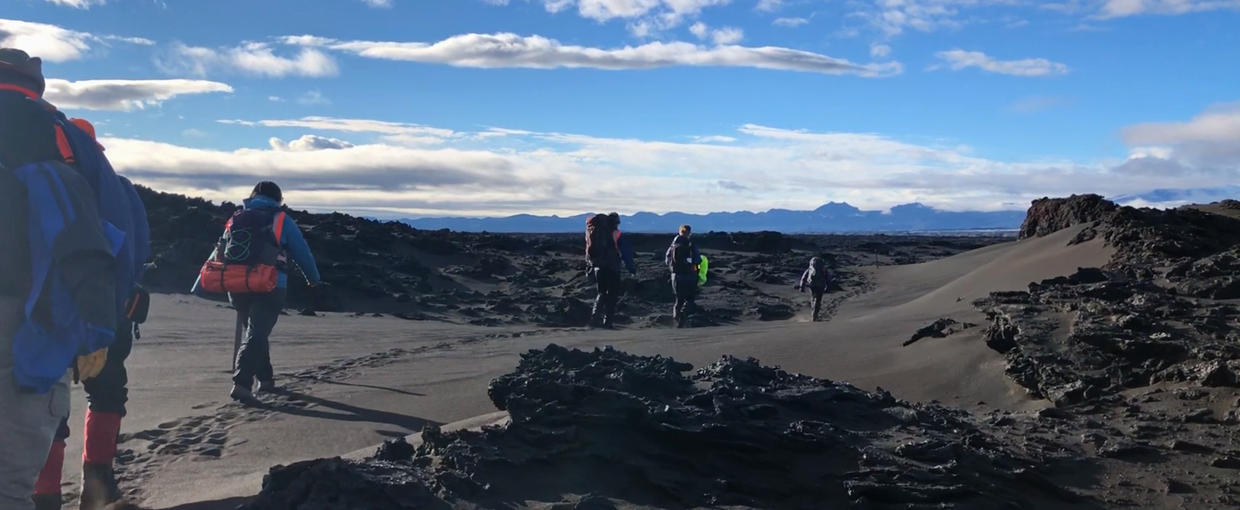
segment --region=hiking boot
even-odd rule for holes
[[[58,493],[54,494],[37,494],[32,497],[35,510],[61,510],[63,505],[62,495]]]
[[[230,397],[234,400],[247,405],[256,405],[260,403],[250,389],[235,385],[234,385],[230,393]]]
[[[112,466],[107,464],[82,463],[82,492],[79,506],[79,510],[100,510],[112,503],[119,501],[122,495],[119,487],[116,481]]]
[[[265,381],[259,380],[257,386],[255,393],[269,393],[273,392],[278,391],[278,388],[273,380],[269,380]]]

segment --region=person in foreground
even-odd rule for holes
[[[815,323],[820,320],[820,314],[823,297],[827,289],[831,282],[831,276],[826,267],[825,260],[819,257],[813,257],[810,262],[810,265],[803,274],[796,288],[803,293],[808,286],[812,295],[812,319]]]
[[[626,267],[630,275],[635,275],[636,271],[633,261],[633,252],[619,230],[620,220],[619,214],[614,212],[609,215],[597,214],[587,220],[586,237],[586,255],[588,267],[596,283],[597,293],[592,313],[591,322],[592,327],[614,328],[614,315],[622,283],[621,266]]]
[[[132,183],[124,177],[118,177],[127,196],[133,219],[132,239],[134,251],[134,290],[123,308],[123,314],[118,319],[115,338],[107,353],[106,362],[97,377],[82,382],[88,402],[83,438],[84,443],[82,465],[83,483],[79,506],[83,509],[99,508],[106,504],[119,501],[122,495],[114,476],[113,465],[122,418],[126,414],[128,376],[124,363],[131,351],[138,324],[145,321],[146,312],[149,307],[149,295],[138,284],[146,267],[145,261],[150,257],[149,226],[145,208]],[[61,491],[64,454],[70,434],[69,422],[66,417],[60,424],[46,462],[36,484],[34,499],[36,510],[60,510],[64,501]],[[96,134],[94,126],[83,118],[68,119],[95,140]],[[105,150],[103,146],[95,142],[100,151]]]
[[[269,338],[287,301],[287,260],[290,256],[312,288],[319,284],[320,275],[309,247],[295,221],[282,211],[283,197],[280,187],[273,182],[265,181],[257,184],[243,208],[230,219],[218,246],[203,270],[192,292],[197,292],[200,286],[211,292],[227,291],[231,303],[237,312],[242,339],[236,359],[231,398],[249,404],[255,404],[253,383],[257,380],[259,393],[275,390],[274,373],[270,358]]]
[[[48,457],[58,426],[69,414],[69,380],[90,381],[104,369],[120,311],[119,294],[130,290],[117,282],[131,280],[132,236],[127,234],[134,224],[125,190],[89,135],[42,98],[46,85],[40,59],[18,49],[0,48],[0,212],[6,220],[0,226],[0,291],[0,426],[0,509],[34,510],[35,485]]]
[[[677,328],[685,327],[688,314],[693,305],[699,286],[699,272],[702,259],[700,252],[691,239],[692,234],[690,225],[680,225],[679,233],[674,239],[665,256],[665,262],[671,270],[672,276],[671,283],[676,298],[673,310],[673,318]]]

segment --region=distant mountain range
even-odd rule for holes
[[[1203,188],[1175,189],[1156,189],[1146,193],[1116,196],[1112,199],[1116,204],[1138,206],[1178,207],[1182,205],[1211,203],[1227,199],[1235,199],[1240,198],[1240,186],[1227,185],[1223,186]]]
[[[1025,216],[1025,211],[971,212],[942,211],[917,203],[895,206],[887,213],[880,211],[864,211],[846,203],[831,202],[811,211],[776,209],[764,212],[725,212],[694,214],[675,212],[660,214],[644,212],[622,217],[622,230],[632,232],[673,232],[682,224],[691,224],[695,232],[722,231],[777,231],[787,233],[818,233],[897,232],[973,230],[1006,230],[1019,228]],[[429,230],[448,229],[455,231],[509,233],[551,233],[576,232],[584,229],[585,221],[593,214],[582,214],[568,217],[523,215],[495,218],[425,218],[400,220],[416,228]]]

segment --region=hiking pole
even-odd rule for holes
[[[237,359],[242,342],[246,322],[248,322],[248,314],[243,314],[241,310],[237,310],[237,314],[234,344],[234,348],[232,354],[232,369],[231,371],[235,373],[237,368]]]

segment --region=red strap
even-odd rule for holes
[[[66,163],[72,164],[76,162],[71,146],[63,129],[58,123],[55,127],[58,148]]]
[[[14,85],[0,83],[0,90],[8,90],[17,92],[21,93],[25,95],[31,99],[37,99],[40,97],[36,93],[26,88]]]
[[[285,221],[286,213],[280,211],[275,217],[275,223],[273,228],[278,246],[282,239],[283,230]]]

